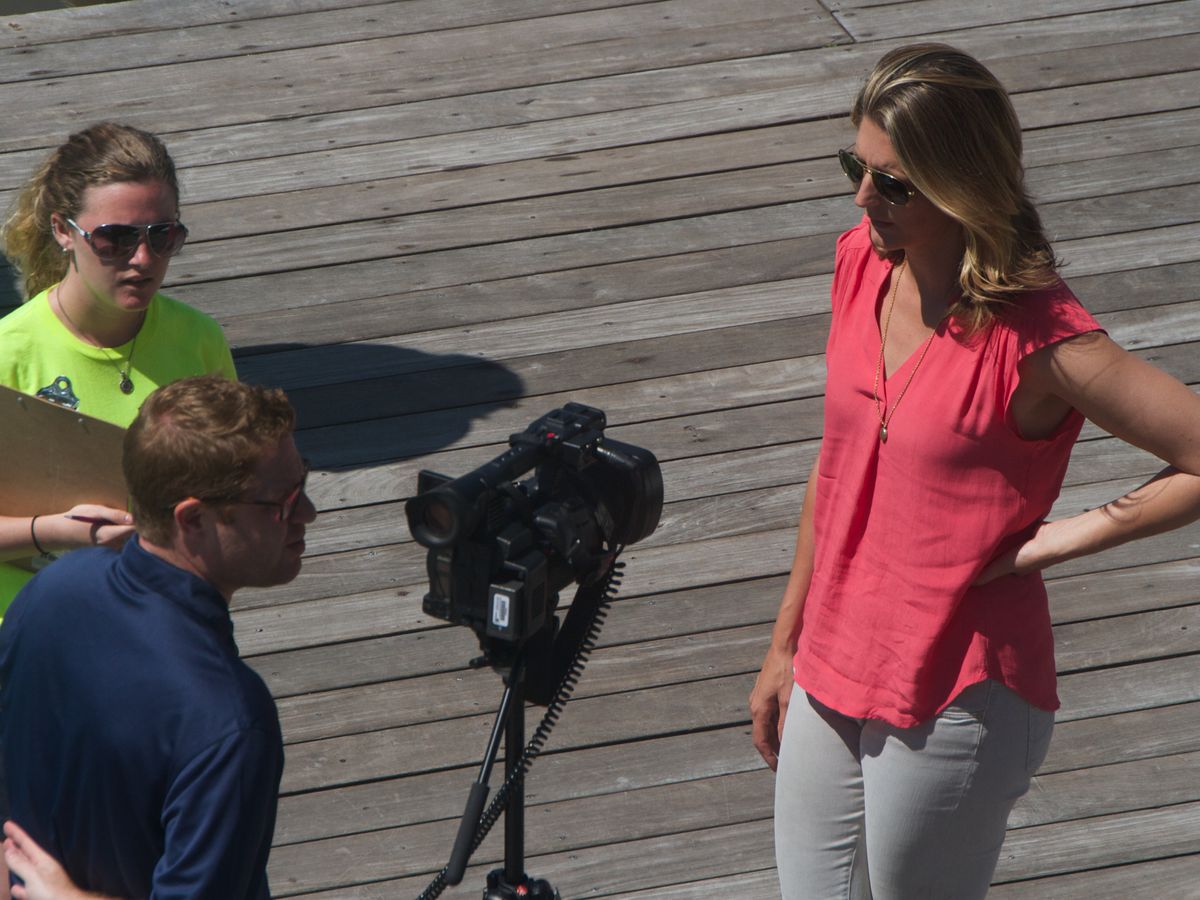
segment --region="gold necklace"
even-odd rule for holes
[[[879,435],[881,443],[886,443],[888,438],[888,426],[923,360],[937,332],[937,325],[925,342],[920,354],[890,412],[886,412],[878,395],[878,390],[884,359],[884,354],[890,321],[900,282],[907,260],[904,260],[894,272],[894,279],[889,303],[881,335],[881,343],[873,388],[873,396],[877,413],[880,420],[880,430]]]
[[[132,340],[129,353],[123,369],[120,364],[121,355],[118,351],[116,358],[109,356],[108,348],[101,346],[98,342],[93,344],[97,349],[101,350],[106,359],[117,371],[120,376],[119,388],[123,394],[129,395],[134,391],[134,385],[130,377],[133,356],[136,348],[136,341],[141,329]],[[55,303],[59,311],[76,333],[82,337],[83,333],[73,321],[62,304],[60,293],[61,282],[54,287]]]

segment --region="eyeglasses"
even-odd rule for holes
[[[838,150],[838,158],[842,169],[851,182],[857,186],[861,183],[866,174],[870,173],[874,188],[885,201],[892,205],[903,206],[917,193],[915,189],[894,176],[869,167],[846,149]]]
[[[151,224],[143,226],[124,224],[103,224],[87,232],[71,218],[65,219],[83,238],[102,262],[109,262],[130,257],[135,253],[140,242],[144,239],[151,253],[159,257],[170,257],[182,247],[188,235],[188,228],[178,221]]]
[[[303,476],[299,483],[280,501],[214,497],[204,498],[197,498],[203,502],[219,504],[252,505],[270,507],[274,507],[276,512],[272,519],[280,524],[290,522],[301,499],[305,495],[307,479],[310,471],[310,463],[305,460]]]

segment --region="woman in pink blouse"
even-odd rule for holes
[[[975,59],[946,45],[922,44],[895,49],[880,60],[854,103],[855,144],[838,155],[865,218],[837,241],[823,441],[807,486],[793,567],[764,664],[750,699],[756,747],[776,773],[776,857],[784,900],[850,898],[881,900],[968,900],[985,897],[1004,837],[1007,816],[1046,754],[1058,701],[1047,595],[1039,572],[1047,566],[1188,523],[1200,515],[1200,400],[1185,386],[1116,346],[1065,285],[1023,180],[1020,128],[1008,96],[993,75]],[[1153,480],[1126,496],[1076,517],[1046,522],[1085,417],[1116,436],[1155,453],[1169,465]]]

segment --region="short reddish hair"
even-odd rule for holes
[[[216,375],[189,377],[159,388],[147,397],[124,439],[123,468],[131,499],[131,508],[139,533],[152,543],[163,545],[171,541],[174,531],[173,506],[188,497],[236,500],[249,489],[259,461],[294,430],[295,413],[283,391],[232,381]]]

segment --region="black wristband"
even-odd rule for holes
[[[35,530],[35,524],[39,516],[35,515],[31,518],[30,531],[31,539],[34,546],[41,558],[46,559],[52,558],[51,554],[44,549],[40,544],[37,538]]]

